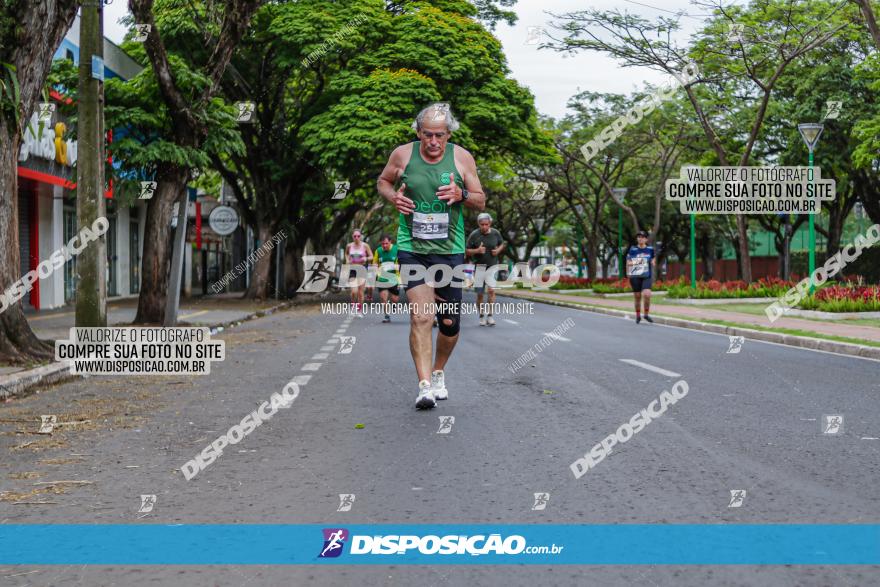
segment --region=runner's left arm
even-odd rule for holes
[[[462,191],[455,182],[440,187],[436,194],[437,198],[450,204],[461,201],[463,206],[480,211],[485,209],[486,198],[478,177],[474,158],[466,149],[456,147],[456,166],[460,169],[464,186],[469,192],[467,200],[462,201]]]
[[[494,249],[492,253],[494,257],[498,257],[506,248],[506,243],[500,233],[500,232],[496,231],[498,234],[499,240],[498,238],[500,244]]]

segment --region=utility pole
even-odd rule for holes
[[[184,261],[184,251],[186,244],[186,236],[188,220],[189,188],[184,188],[182,201],[178,201],[178,209],[177,224],[173,242],[171,272],[169,278],[169,288],[166,300],[166,308],[163,325],[168,328],[177,326],[181,284]]]
[[[79,229],[92,226],[96,219],[106,216],[106,204],[104,200],[104,154],[103,79],[104,75],[103,56],[103,0],[85,0],[81,8],[80,31],[80,54],[78,84],[78,147],[76,200],[77,204],[77,221]],[[106,327],[106,235],[89,244],[76,260],[77,273],[75,323],[79,327]]]

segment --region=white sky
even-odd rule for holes
[[[520,0],[514,8],[520,18],[514,28],[502,23],[496,27],[495,35],[501,40],[513,77],[533,92],[539,113],[559,118],[565,115],[567,99],[580,91],[627,93],[642,86],[644,82],[659,83],[665,80],[660,73],[645,69],[622,69],[615,61],[595,53],[582,53],[569,57],[547,50],[539,50],[536,45],[527,44],[529,27],[543,26],[552,34],[549,24],[551,17],[548,13],[560,14],[592,7],[608,10],[616,8],[629,11],[650,19],[680,11],[698,16],[705,10],[690,5],[687,0]],[[125,36],[125,28],[116,22],[128,13],[126,0],[116,0],[105,7],[105,36],[117,43]],[[700,18],[682,18],[683,33],[685,37],[700,25]]]

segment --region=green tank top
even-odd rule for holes
[[[374,255],[376,261],[380,268],[387,263],[396,265],[397,259],[397,245],[392,245],[387,252],[380,245]],[[382,278],[381,273],[377,273],[377,282],[386,283],[390,282],[389,280]],[[396,267],[388,266],[387,270],[392,271],[396,271]],[[395,279],[392,283],[398,283]]]
[[[420,140],[412,143],[412,153],[401,179],[406,185],[405,195],[415,203],[415,211],[408,215],[400,214],[397,241],[398,250],[424,254],[456,254],[465,252],[464,215],[460,201],[450,205],[436,197],[437,188],[451,183],[452,173],[459,188],[464,188],[463,181],[454,163],[454,144],[448,143],[443,158],[437,164],[430,164],[420,156]]]

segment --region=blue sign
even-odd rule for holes
[[[93,78],[103,82],[105,78],[104,77],[105,75],[104,62],[102,58],[96,55],[92,55],[91,62],[91,75]]]
[[[408,525],[386,524],[335,524],[281,525],[227,524],[194,525],[132,524],[71,525],[65,524],[0,524],[0,565],[236,565],[355,564],[484,565],[488,564],[595,565],[880,565],[880,524],[614,524],[586,525],[533,524],[430,524]]]

